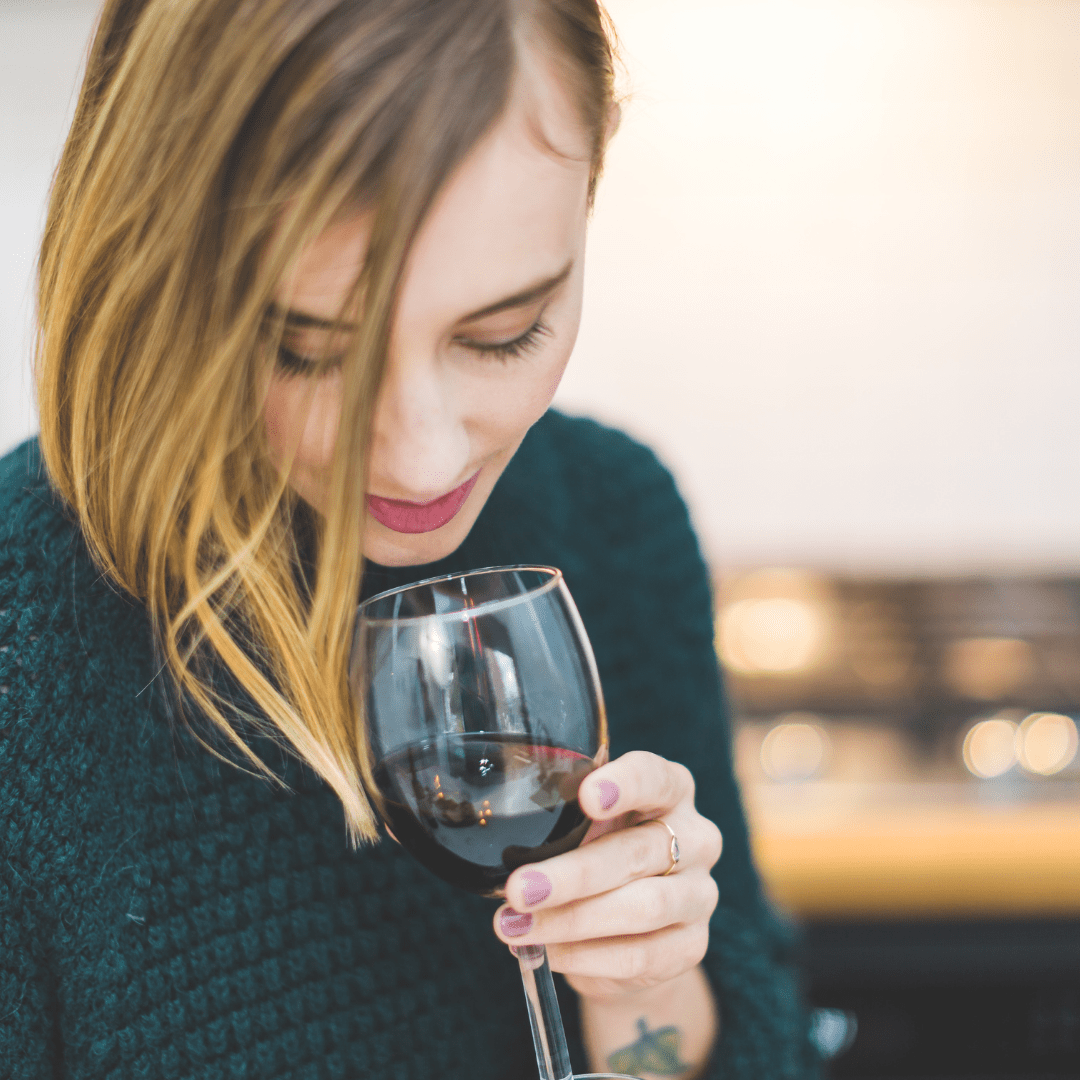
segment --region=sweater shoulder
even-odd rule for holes
[[[665,574],[682,568],[698,576],[703,570],[703,561],[688,509],[671,472],[652,449],[626,433],[588,418],[568,416],[551,410],[534,426],[522,447],[522,467],[514,482],[519,491],[530,486],[551,494],[537,501],[552,518],[561,521],[563,535],[574,544],[595,548],[609,565],[636,564],[640,572]]]
[[[570,416],[550,409],[530,431],[522,447],[523,458],[557,466],[566,479],[576,479],[595,490],[598,482],[632,485],[643,480],[670,479],[670,475],[653,450],[623,431],[603,424],[591,418]]]
[[[30,439],[0,458],[0,580],[16,571],[25,571],[27,561],[40,564],[63,558],[63,552],[71,550],[73,543],[78,537],[78,531],[65,505],[50,483],[36,439]]]
[[[7,655],[40,643],[46,626],[60,627],[65,608],[77,603],[87,586],[89,557],[77,528],[49,481],[35,440],[27,441],[0,459],[0,672]]]
[[[39,483],[43,477],[41,457],[37,439],[31,438],[20,444],[0,458],[0,506],[7,506],[10,499],[29,484]]]

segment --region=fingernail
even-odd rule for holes
[[[532,927],[533,919],[532,914],[518,912],[512,908],[506,908],[500,916],[500,928],[503,934],[508,937],[517,937],[528,933]]]
[[[552,893],[552,885],[549,879],[543,872],[530,870],[522,873],[522,895],[527,906],[534,906],[540,903]]]
[[[599,791],[601,808],[606,811],[615,805],[620,795],[620,790],[617,784],[607,779],[603,779],[597,782],[597,787]]]

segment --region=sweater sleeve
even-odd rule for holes
[[[35,730],[33,712],[22,691],[34,669],[24,656],[26,637],[18,625],[29,604],[33,576],[16,567],[0,546],[0,1076],[14,1080],[45,1077],[54,1074],[52,1025],[55,1009],[50,1008],[51,990],[47,971],[44,923],[49,917],[49,901],[39,877],[45,870],[33,852],[34,817],[45,812],[35,762],[40,732]]]
[[[596,507],[596,529],[606,532],[602,570],[571,584],[576,597],[579,587],[589,610],[582,612],[591,635],[595,626],[614,754],[644,748],[686,765],[695,777],[697,809],[722,829],[725,850],[713,871],[721,896],[710,926],[710,944],[704,965],[714,987],[721,1013],[721,1036],[707,1075],[713,1080],[753,1077],[757,1080],[800,1080],[817,1075],[817,1064],[791,958],[793,935],[764,899],[751,855],[746,823],[732,765],[730,719],[715,650],[710,579],[685,507],[670,474],[647,449],[618,435],[623,445],[617,469],[598,468],[599,452],[583,456],[592,462],[586,480]]]

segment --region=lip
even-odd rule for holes
[[[428,502],[422,503],[391,499],[369,494],[367,498],[367,508],[372,517],[382,525],[395,532],[406,534],[416,534],[430,532],[443,527],[457,515],[478,480],[481,470],[477,470],[468,480],[448,493]]]

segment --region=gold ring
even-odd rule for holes
[[[676,835],[669,825],[661,819],[650,819],[642,824],[656,823],[665,828],[670,835],[669,855],[671,860],[669,867],[661,874],[656,876],[667,876],[672,873],[679,862],[681,857],[679,845]]]

